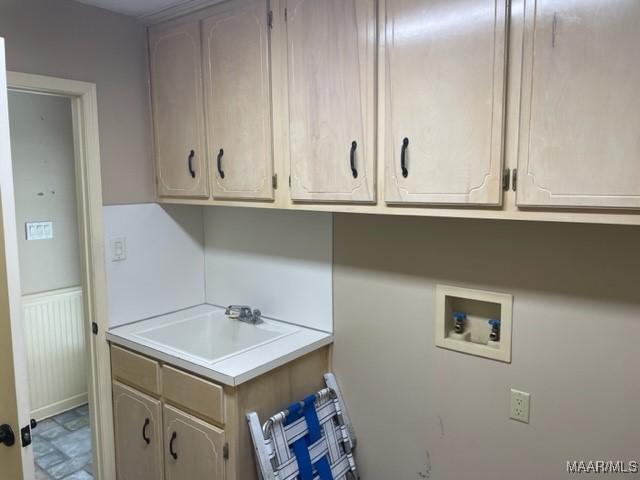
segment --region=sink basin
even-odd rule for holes
[[[274,322],[267,320],[255,325],[228,318],[221,309],[167,323],[152,328],[142,329],[133,333],[133,336],[162,348],[171,350],[187,356],[194,357],[208,363],[214,363],[227,358],[276,340],[296,332],[295,328],[288,325]]]

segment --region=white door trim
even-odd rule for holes
[[[76,182],[83,281],[86,313],[86,342],[91,364],[88,381],[95,476],[97,480],[115,480],[115,461],[109,351],[105,335],[107,327],[107,311],[103,237],[101,176],[99,142],[96,84],[24,73],[7,72],[7,83],[10,90],[49,95],[58,95],[70,97],[72,105],[75,155],[76,159]],[[98,327],[98,334],[93,336],[91,326],[94,321]]]

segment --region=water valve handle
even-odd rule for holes
[[[496,342],[500,340],[500,327],[501,323],[500,320],[496,319],[490,319],[488,322],[491,327],[491,331],[489,337],[490,340]]]
[[[464,312],[453,312],[454,326],[454,330],[456,334],[460,334],[464,333],[464,323],[466,319],[466,313]]]
[[[465,312],[457,311],[455,312],[453,312],[453,319],[457,321],[464,320],[465,320],[467,315],[466,314]]]

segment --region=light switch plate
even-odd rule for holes
[[[36,222],[25,222],[25,232],[26,240],[44,240],[53,238],[53,225],[51,221],[40,221]]]
[[[117,237],[110,240],[111,260],[113,262],[126,260],[127,256],[126,245],[126,237]]]

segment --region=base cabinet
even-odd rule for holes
[[[217,384],[159,361],[113,345],[111,349],[117,480],[258,480],[250,434],[245,417],[247,412],[256,411],[262,420],[290,404],[323,387],[322,375],[328,371],[328,347],[322,348],[235,387]]]
[[[161,408],[161,402],[118,382],[113,382],[113,394],[114,424],[117,462],[116,473],[118,480],[158,480],[163,478],[163,468]]]
[[[165,445],[165,480],[223,480],[224,476],[224,431],[166,404],[163,409],[163,418]]]

